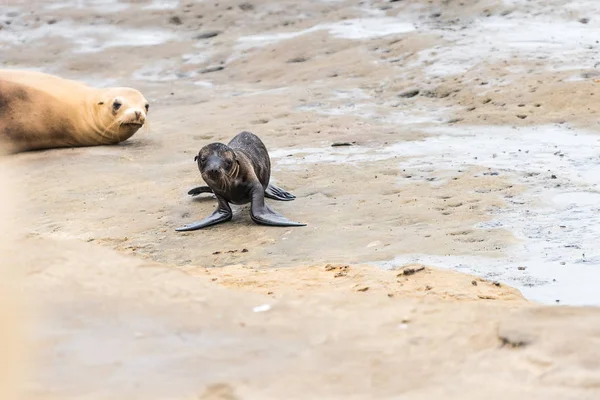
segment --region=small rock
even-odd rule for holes
[[[364,292],[368,291],[369,287],[367,286],[364,287],[356,290],[360,292]]]
[[[307,58],[303,57],[297,57],[290,59],[285,62],[290,63],[301,63],[307,61]]]
[[[551,174],[551,179],[557,179],[557,176],[553,174],[552,176]]]
[[[522,266],[520,266],[519,265],[518,270],[526,270],[526,267]]]
[[[351,146],[356,142],[352,142],[354,143],[346,142],[335,142],[330,146],[333,147]]]
[[[477,282],[478,281],[472,280],[472,282],[471,282],[473,286],[477,286],[478,285]]]
[[[239,7],[242,11],[249,11],[254,10],[254,5],[250,3],[245,2],[245,3],[240,4]]]
[[[501,284],[498,282],[493,282],[494,285],[498,287],[501,287]]]
[[[411,98],[417,96],[420,92],[420,90],[416,89],[413,89],[406,91],[398,95],[400,97],[407,98]]]
[[[50,19],[46,22],[50,25],[54,25],[53,24],[57,23],[57,19],[51,18],[53,19]]]
[[[173,16],[169,18],[169,23],[176,25],[182,25],[183,22],[179,16]]]
[[[412,275],[425,269],[425,267],[420,267],[416,268],[404,268],[401,273],[397,275],[398,277],[402,275],[407,276]]]
[[[243,248],[241,252],[244,253],[248,252],[249,250],[245,248],[244,249]]]
[[[516,116],[519,117],[517,118],[523,119],[527,118],[527,116],[523,114],[520,114]]]
[[[580,21],[579,22],[583,24],[588,24],[590,20],[589,18],[582,18],[578,20]]]
[[[217,36],[222,32],[218,31],[206,31],[208,32],[201,33],[195,36],[194,35],[194,39],[207,39],[212,38]]]
[[[215,66],[213,67],[209,67],[204,69],[199,72],[202,73],[202,74],[215,72],[223,70],[225,68],[222,66]]]

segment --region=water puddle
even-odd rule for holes
[[[333,36],[337,38],[357,40],[376,38],[394,34],[406,33],[414,31],[415,27],[412,23],[404,22],[396,18],[384,17],[382,18],[363,18],[347,20],[339,22],[317,25],[303,31],[289,32],[285,32],[247,36],[239,38],[237,42],[248,47],[258,47],[276,43],[287,40],[306,34],[323,30],[327,30]]]
[[[179,6],[180,1],[178,0],[153,0],[150,4],[143,7],[143,9],[148,10],[173,10],[178,8]]]
[[[84,9],[92,11],[96,13],[115,13],[123,11],[129,8],[131,5],[123,3],[118,0],[70,0],[72,1],[54,2],[43,7],[48,10],[78,9]]]
[[[575,20],[566,20],[559,16],[555,18],[545,17],[532,18],[528,15],[519,16],[519,12],[507,16],[495,16],[479,20],[465,29],[440,29],[423,27],[423,29],[438,33],[451,43],[449,46],[440,46],[420,52],[418,61],[408,65],[408,67],[420,67],[426,62],[430,63],[425,70],[432,76],[463,74],[482,62],[493,64],[517,59],[534,61],[545,60],[543,69],[551,71],[573,69],[579,69],[583,66],[593,67],[589,64],[589,51],[597,51],[598,31],[588,24],[583,24]]]
[[[402,158],[402,168],[417,168],[435,165],[437,169],[458,170],[468,166],[486,166],[499,175],[507,175],[528,189],[518,197],[507,199],[509,206],[492,212],[493,220],[474,227],[485,229],[503,228],[512,232],[521,243],[507,249],[504,257],[497,259],[469,256],[442,257],[416,254],[403,255],[389,262],[380,264],[385,267],[411,262],[419,262],[475,274],[506,283],[519,289],[528,298],[540,302],[579,305],[600,305],[596,282],[600,281],[600,249],[597,244],[600,231],[600,136],[582,131],[577,131],[565,126],[543,126],[511,129],[500,127],[437,127],[424,130],[435,135],[421,141],[397,143],[385,151]]]
[[[17,31],[4,31],[0,37],[0,44],[17,45],[24,45],[48,38],[61,38],[71,42],[75,47],[74,51],[79,53],[100,52],[111,47],[126,47],[155,46],[178,38],[174,33],[160,30],[126,29],[108,25],[97,25],[89,26],[77,25],[69,21],[62,21],[52,25],[44,25],[21,32]]]

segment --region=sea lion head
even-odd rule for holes
[[[100,98],[96,105],[101,127],[103,128],[102,136],[108,138],[116,140],[119,142],[127,139],[132,136],[145,124],[147,115],[149,110],[149,103],[143,95],[138,91],[132,88],[119,87],[121,88],[112,88],[103,90]]]
[[[223,188],[227,187],[231,179],[235,178],[239,169],[239,164],[235,153],[231,148],[224,144],[220,143],[213,143],[203,147],[194,159],[198,163],[198,167],[203,178],[208,184]]]

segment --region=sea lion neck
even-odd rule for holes
[[[88,88],[89,94],[81,101],[85,102],[84,106],[87,112],[80,116],[85,125],[94,136],[97,137],[98,143],[114,142],[116,143],[120,141],[118,135],[119,131],[119,127],[114,116],[108,110],[111,99],[106,96],[106,89]]]

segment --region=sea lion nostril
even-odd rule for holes
[[[139,120],[141,117],[141,112],[139,111],[135,111],[136,118]]]

